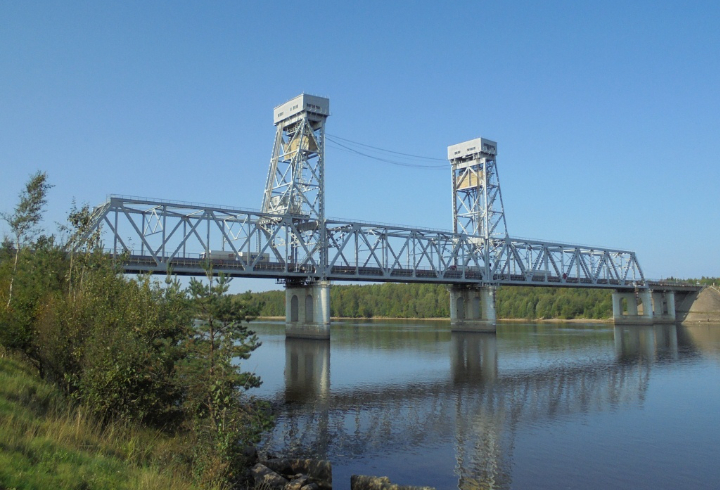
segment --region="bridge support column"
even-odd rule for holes
[[[652,293],[653,307],[653,316],[656,323],[672,323],[676,321],[674,291],[655,291]]]
[[[613,315],[613,319],[616,324],[653,324],[653,308],[652,293],[648,290],[643,290],[638,292],[632,291],[616,291],[612,293]],[[638,305],[642,305],[642,313],[639,312]]]
[[[671,318],[674,323],[676,320],[675,291],[665,291],[665,295],[667,307],[668,314]]]
[[[330,339],[330,281],[320,281],[312,284],[286,284],[286,338]]]
[[[652,323],[653,317],[653,311],[652,292],[649,290],[644,290],[637,293],[640,301],[640,305],[642,305],[642,315],[640,315],[646,322]]]
[[[469,287],[451,286],[449,290],[450,294],[451,331],[462,332],[496,332],[495,287],[491,286],[479,287]]]
[[[618,318],[624,316],[633,317],[637,317],[638,315],[637,299],[634,292],[619,292],[615,291],[612,296],[613,304],[613,310],[614,318]]]

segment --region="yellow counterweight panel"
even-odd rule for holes
[[[457,189],[460,190],[477,187],[484,182],[483,175],[483,171],[476,171],[469,169],[468,171],[458,176],[456,181],[457,183]]]
[[[317,152],[318,148],[317,142],[312,134],[305,134],[302,138],[298,137],[293,138],[289,143],[283,145],[283,150],[285,155],[293,154],[298,151],[298,148],[308,151],[313,152]]]

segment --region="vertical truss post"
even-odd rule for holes
[[[113,241],[114,245],[113,252],[113,259],[115,259],[116,258],[118,254],[117,249],[118,251],[118,235],[116,230],[118,229],[118,212],[116,208],[114,211],[114,226]]]
[[[142,236],[144,235],[144,231],[139,234],[141,235],[140,245],[140,254],[141,256],[145,255],[145,248],[144,250],[145,244],[144,240],[142,240]],[[141,221],[142,229],[144,230],[144,225],[146,221],[146,215],[143,211],[143,213],[141,213]]]
[[[162,208],[162,252],[163,262],[166,258],[166,251],[165,247],[167,238],[166,234],[167,218],[167,207],[164,205]]]

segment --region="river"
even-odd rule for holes
[[[396,484],[433,486],[439,489],[548,489],[571,488],[596,489],[716,489],[720,487],[720,465],[716,462],[720,440],[720,326],[615,326],[604,324],[499,323],[496,334],[450,333],[449,322],[391,321],[334,321],[330,341],[285,339],[283,322],[256,321],[252,324],[263,344],[242,367],[260,374],[264,384],[251,393],[274,402],[278,412],[276,428],[263,440],[262,449],[286,455],[311,456],[332,461],[334,489],[348,489],[351,474],[387,476]]]

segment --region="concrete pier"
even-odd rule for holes
[[[612,295],[613,319],[616,324],[636,324],[649,325],[661,323],[672,323],[676,321],[675,300],[673,291],[652,290],[646,289],[634,291],[615,291]]]
[[[330,339],[330,281],[320,281],[312,284],[286,284],[286,337],[293,338]]]
[[[449,288],[450,296],[451,331],[460,332],[496,332],[496,319],[495,296],[496,288],[492,286],[478,287],[471,287],[453,286]]]
[[[674,323],[676,319],[675,292],[671,291],[652,291],[653,313],[654,323]]]

